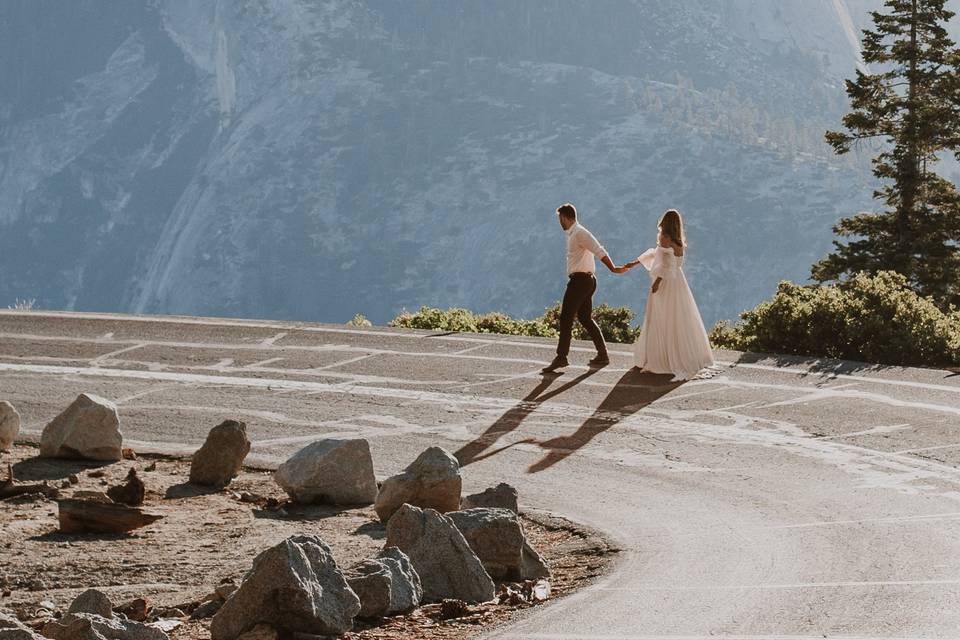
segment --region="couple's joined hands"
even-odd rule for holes
[[[630,261],[621,266],[613,268],[613,272],[620,274],[625,273],[640,264],[639,258],[634,260]]]

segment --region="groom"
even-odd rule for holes
[[[565,203],[557,209],[559,222],[567,237],[566,268],[569,277],[560,312],[560,333],[556,358],[541,371],[548,374],[569,365],[567,357],[569,352],[574,318],[578,319],[590,336],[597,350],[597,356],[588,363],[592,367],[601,367],[610,363],[601,330],[592,318],[592,297],[597,287],[594,255],[613,273],[624,273],[627,269],[614,264],[605,250],[591,233],[577,221],[577,213],[573,204]]]

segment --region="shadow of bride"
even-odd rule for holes
[[[543,458],[529,467],[527,473],[537,473],[553,466],[589,444],[594,438],[613,427],[621,421],[682,385],[685,381],[672,381],[671,374],[656,374],[640,371],[635,368],[625,373],[588,419],[573,434],[539,442],[539,446],[548,451]]]
[[[497,454],[506,449],[517,444],[536,442],[531,439],[524,440],[484,453],[502,437],[516,430],[524,420],[544,402],[575,386],[603,369],[593,368],[547,393],[544,393],[562,373],[543,373],[541,380],[528,394],[499,418],[479,436],[459,449],[454,454],[462,467]]]

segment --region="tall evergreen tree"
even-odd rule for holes
[[[951,152],[960,155],[960,52],[943,27],[954,14],[944,8],[945,0],[886,0],[884,12],[871,12],[874,28],[863,32],[863,59],[876,73],[857,71],[856,79],[845,82],[852,109],[842,120],[845,130],[827,132],[826,139],[838,154],[848,153],[857,142],[869,139],[880,141],[882,150],[873,160],[873,174],[885,183],[873,196],[886,204],[886,210],[879,213],[861,213],[841,220],[832,230],[847,242],[834,241],[835,251],[813,266],[812,277],[819,281],[837,280],[861,271],[873,273],[892,269],[906,276],[911,286],[922,295],[932,296],[941,306],[960,302],[960,198],[954,185],[932,171],[940,153]]]

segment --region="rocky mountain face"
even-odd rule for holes
[[[45,308],[345,321],[358,311],[379,322],[424,304],[533,316],[563,295],[564,241],[553,210],[568,199],[618,262],[634,257],[654,243],[656,217],[669,206],[685,212],[691,238],[686,270],[707,322],[729,317],[769,296],[779,279],[806,279],[810,264],[829,249],[834,220],[871,206],[872,184],[865,158],[834,158],[821,137],[847,109],[842,81],[860,65],[858,32],[880,0],[608,0],[601,3],[578,0],[271,0],[143,0],[139,2],[9,0],[0,4],[0,271],[0,305],[29,297]],[[602,275],[598,300],[642,309],[649,279],[636,270],[625,276]]]

